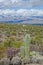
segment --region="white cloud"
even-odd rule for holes
[[[14,3],[19,3],[23,0],[11,0],[13,4]]]
[[[6,8],[16,8],[14,7],[19,8],[28,8],[33,7],[42,6],[43,4],[43,0],[0,0],[0,7],[1,9]]]
[[[0,15],[5,15],[3,14],[7,15],[9,14],[12,15],[16,16],[14,15],[21,16],[19,15],[23,16],[27,16],[25,17],[30,16],[42,16],[43,14],[43,10],[39,9],[33,9],[27,10],[29,9],[22,9],[16,10],[12,9],[14,10],[7,9],[5,10],[0,10]]]
[[[8,21],[16,19],[19,20],[17,19],[21,20],[19,19],[24,20],[26,20],[26,19],[31,17],[32,16],[43,16],[43,10],[39,8],[40,9],[33,9],[34,6],[35,7],[40,6],[38,7],[43,6],[43,0],[0,0],[0,21],[6,21],[7,20]],[[32,8],[32,9],[29,10],[28,8]],[[17,10],[16,11],[16,9],[17,9]],[[35,20],[34,19],[34,21],[35,21]],[[26,22],[27,21],[25,21],[25,22]]]
[[[43,10],[40,10],[36,9],[38,10],[34,9],[29,9],[31,10],[24,9],[20,9],[16,11],[14,10],[7,9],[5,10],[0,10],[0,21],[7,21],[16,20],[14,19],[19,20],[27,20],[27,19],[32,17],[30,16],[43,16]],[[35,22],[35,17],[34,20]]]
[[[0,0],[0,2],[3,2],[5,0]]]
[[[43,0],[30,0],[29,2],[31,6],[35,7],[36,6],[42,6],[43,4]]]

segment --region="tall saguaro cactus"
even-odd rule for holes
[[[30,54],[30,43],[31,39],[29,34],[25,34],[27,35],[24,37],[24,45],[25,46],[21,47],[21,55],[25,57],[25,58],[29,58]]]
[[[30,41],[31,39],[29,34],[26,34],[25,39],[24,37],[24,41],[25,53],[25,57],[28,58],[29,58],[30,54]]]

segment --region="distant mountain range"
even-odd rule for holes
[[[14,19],[10,21],[9,20],[7,21],[8,20],[4,21],[0,21],[0,23],[6,23],[17,24],[35,24],[39,25],[39,24],[43,25],[43,16],[31,16],[31,17],[24,19],[18,18],[20,19]]]
[[[30,16],[33,18],[39,18],[43,19],[43,16]]]

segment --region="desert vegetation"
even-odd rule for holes
[[[12,60],[15,61],[13,60],[14,59],[18,58],[14,56],[18,55],[16,56],[19,56],[21,59],[20,55],[20,48],[22,50],[24,50],[24,48],[24,42],[25,44],[24,39],[27,34],[29,34],[31,39],[30,44],[29,50],[30,52],[29,51],[30,55],[26,52],[29,56],[29,57],[32,59],[27,59],[30,61],[31,60],[31,64],[32,62],[35,63],[33,62],[37,63],[41,60],[37,60],[41,58],[42,62],[43,60],[42,61],[43,57],[43,26],[38,25],[34,25],[22,24],[0,24],[0,59],[5,58],[6,58],[6,57],[11,59],[11,58],[11,57],[15,57],[13,58],[12,58]],[[20,58],[19,61],[21,65],[21,60]],[[23,62],[25,59],[26,58],[23,58]],[[28,41],[30,39],[26,40]],[[24,51],[23,51],[23,55],[24,53]],[[18,63],[18,60],[17,61]],[[14,64],[13,63],[13,65],[14,65]],[[26,42],[26,43],[27,43],[27,42]]]

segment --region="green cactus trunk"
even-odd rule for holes
[[[27,33],[24,39],[24,43],[25,49],[25,57],[28,58],[30,57],[30,35],[28,34]]]
[[[25,49],[23,45],[20,49],[22,59],[23,58],[25,57]]]
[[[21,47],[21,57],[24,57],[28,59],[30,56],[30,41],[31,39],[29,34],[26,34],[25,38],[24,39],[24,45],[25,46]]]

